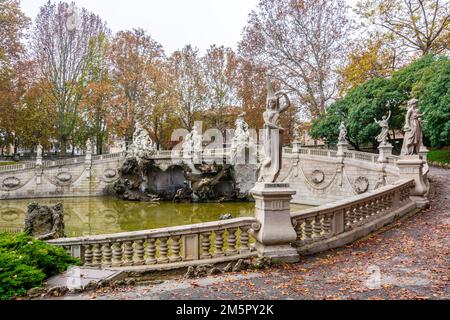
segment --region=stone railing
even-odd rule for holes
[[[60,167],[64,166],[80,164],[84,163],[87,159],[83,156],[72,158],[67,159],[53,160],[42,161],[42,168]],[[28,161],[26,162],[22,162],[18,164],[0,166],[0,172],[10,172],[35,169],[38,167],[35,161]],[[122,151],[121,153],[107,154],[95,156],[92,157],[92,162],[104,160],[119,159],[123,157],[124,153]]]
[[[108,160],[113,159],[119,159],[123,157],[124,156],[124,152],[119,152],[121,153],[104,154],[102,155],[92,156],[92,161]]]
[[[346,151],[345,154],[345,158],[362,161],[376,163],[378,158],[378,154],[367,153],[363,152],[355,151]]]
[[[61,246],[70,252],[72,256],[79,257],[85,266],[102,267],[119,267],[149,265],[168,265],[175,267],[174,263],[187,262],[193,262],[213,260],[234,260],[240,257],[247,257],[253,254],[249,244],[250,240],[249,229],[256,222],[255,218],[239,218],[229,220],[174,227],[109,235],[105,235],[75,238],[59,239],[48,242],[54,245]]]
[[[4,172],[17,171],[31,169],[35,168],[35,164],[34,162],[26,161],[28,162],[24,162],[17,164],[8,165],[0,166],[0,172]]]
[[[353,231],[380,219],[388,215],[403,214],[415,209],[415,203],[410,198],[410,192],[414,185],[414,180],[399,180],[396,185],[391,185],[381,188],[370,194],[360,195],[344,200],[291,214],[292,220],[297,236],[296,245],[299,251],[316,252],[324,249],[323,243],[326,242],[325,248],[337,247],[345,243],[353,241],[360,237],[368,234],[374,230],[358,231],[358,234],[353,234]],[[338,238],[343,235],[352,241],[345,241],[343,242]],[[316,249],[314,244],[318,244]]]

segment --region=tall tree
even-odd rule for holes
[[[23,57],[25,50],[22,40],[29,25],[30,21],[20,9],[20,2],[17,0],[0,0],[0,153],[2,153],[5,146],[14,142],[14,112],[21,95],[21,91],[18,85],[18,78],[20,75],[20,62]]]
[[[84,127],[79,134],[80,145],[84,146],[88,137],[95,137],[95,141],[97,150],[97,154],[103,154],[103,144],[107,141],[108,135],[112,128],[113,114],[113,108],[116,102],[114,88],[109,69],[110,61],[108,58],[110,45],[107,37],[103,33],[98,36],[90,39],[87,67],[87,74],[86,78],[89,83],[85,91],[81,102],[82,112],[82,118],[86,123],[88,130]]]
[[[80,10],[73,4],[62,3],[54,4],[49,1],[41,8],[36,20],[32,40],[32,47],[35,58],[40,68],[40,76],[52,85],[43,87],[45,93],[56,108],[58,116],[57,121],[59,142],[61,151],[65,153],[72,137],[79,114],[80,101],[87,86],[87,66],[90,40],[102,33],[106,35],[107,29],[100,17],[84,9]]]
[[[117,94],[122,97],[122,106],[117,111],[115,115],[119,135],[125,136],[128,141],[131,141],[136,121],[142,121],[149,112],[147,101],[149,96],[153,94],[155,86],[150,75],[152,74],[157,66],[163,63],[165,56],[161,45],[154,40],[143,29],[135,29],[131,31],[122,31],[117,34],[114,39],[111,46],[112,76],[117,90]]]
[[[418,52],[422,55],[433,53],[437,54],[449,49],[450,41],[450,1],[440,0],[360,0],[357,4],[357,10],[362,17],[366,19],[371,23],[382,28],[388,33],[394,35],[400,42],[402,46],[407,48],[414,53]]]
[[[298,104],[314,118],[324,112],[327,106],[335,97],[337,93],[337,76],[336,69],[345,52],[349,30],[349,22],[347,17],[348,9],[343,0],[259,0],[258,9],[250,13],[250,20],[244,31],[244,37],[240,44],[240,51],[245,58],[266,67],[272,78],[278,79],[286,89],[291,91]]]
[[[207,51],[205,56],[202,59],[202,63],[206,88],[206,98],[207,96],[206,107],[213,113],[212,126],[224,133],[227,125],[225,118],[226,113],[232,109],[240,106],[240,100],[237,94],[238,84],[238,58],[231,48],[226,48],[222,46],[212,45]]]
[[[383,35],[371,34],[367,39],[357,40],[350,45],[352,49],[348,56],[348,61],[346,65],[339,69],[340,80],[339,83],[339,97],[344,96],[349,90],[377,77],[387,77],[402,65],[403,59],[403,55],[401,50],[392,45],[392,38]]]
[[[201,64],[198,54],[198,49],[194,48],[190,45],[188,45],[181,50],[174,52],[170,58],[171,73],[175,76],[175,86],[178,100],[176,113],[183,127],[188,130],[192,130],[194,125],[195,118],[198,114],[204,108],[206,88],[202,73]]]

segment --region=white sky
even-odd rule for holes
[[[247,23],[248,15],[257,5],[258,0],[73,0],[78,7],[83,7],[99,15],[108,25],[114,33],[121,30],[129,30],[135,28],[141,28],[145,30],[157,41],[162,44],[167,54],[183,47],[188,44],[198,47],[203,53],[212,44],[223,45],[236,49],[237,45],[241,38],[242,30]],[[21,0],[21,6],[26,15],[34,20],[40,8],[48,0]],[[347,0],[351,4],[355,0]]]

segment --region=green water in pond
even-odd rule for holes
[[[230,213],[234,218],[254,216],[255,203],[221,203],[199,204],[177,204],[169,202],[154,203],[132,202],[123,201],[112,198],[65,198],[67,199],[9,200],[0,200],[0,231],[18,232],[22,227],[28,204],[34,201],[43,205],[53,205],[59,202],[63,203],[65,216],[66,233],[70,237],[104,234],[160,228],[180,225],[184,225],[218,220],[222,214]],[[291,211],[297,211],[307,208],[310,206],[291,204]]]

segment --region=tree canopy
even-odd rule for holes
[[[357,149],[366,144],[376,145],[375,138],[379,132],[379,126],[374,122],[374,118],[380,119],[385,114],[391,111],[390,128],[394,130],[401,130],[403,126],[407,100],[418,97],[421,111],[425,111],[424,122],[424,136],[431,146],[438,147],[450,144],[449,128],[450,124],[450,104],[448,104],[450,92],[448,82],[450,75],[450,60],[444,56],[427,55],[408,66],[393,73],[392,77],[388,78],[378,77],[363,84],[349,91],[345,97],[337,101],[327,110],[327,114],[313,122],[312,135],[316,138],[324,138],[328,144],[336,144],[341,121],[345,122],[347,126],[349,143]]]

